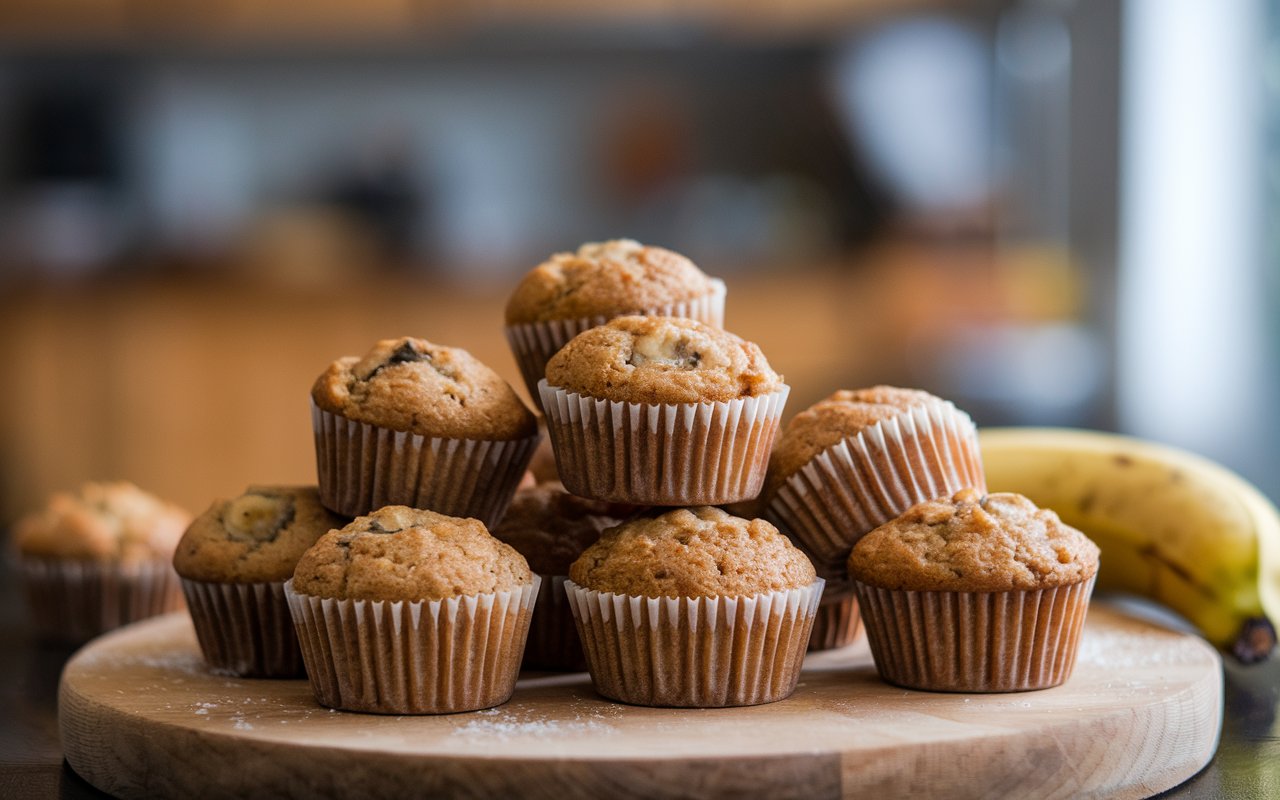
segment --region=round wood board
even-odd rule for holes
[[[385,797],[426,796],[567,798],[576,797],[903,797],[1143,797],[1175,786],[1202,768],[1215,752],[1222,716],[1221,664],[1215,651],[1196,637],[1166,630],[1095,603],[1089,615],[1074,676],[1063,686],[1038,692],[988,695],[941,694],[902,690],[878,680],[864,639],[843,650],[810,655],[795,695],[783,702],[747,708],[683,710],[625,706],[597,697],[586,675],[525,675],[510,702],[493,710],[434,717],[391,717],[335,712],[316,705],[307,682],[233,679],[206,671],[187,615],[177,614],[143,622],[93,641],[69,662],[62,677],[59,716],[66,758],[77,773],[105,792],[124,797]]]

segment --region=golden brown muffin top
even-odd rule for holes
[[[349,419],[394,430],[445,438],[487,440],[513,440],[535,434],[536,420],[509,385],[498,374],[460,348],[449,347],[410,337],[380,340],[363,358],[341,357],[319,376],[312,388],[312,398],[318,407]]]
[[[652,403],[723,402],[777,392],[784,386],[782,378],[773,371],[758,346],[725,331],[688,319],[658,317],[624,316],[579,334],[550,359],[546,372],[548,384],[574,393],[621,402]]]
[[[26,516],[15,525],[14,544],[22,555],[45,558],[129,562],[168,560],[190,519],[188,512],[140,489],[131,482],[87,482],[75,492],[58,492],[51,495],[45,508]]]
[[[347,521],[321,506],[316,487],[250,486],[238,498],[218,500],[192,522],[179,543],[173,561],[179,575],[190,580],[231,583],[279,582],[289,578],[303,552],[329,531],[343,526]]]
[[[1005,492],[985,495],[967,488],[950,497],[916,504],[898,518],[870,532],[854,546],[847,565],[852,578],[867,584],[890,590],[990,592],[1042,589],[1077,583],[1097,574],[1100,549],[1081,532],[1063,523],[1053,511],[1039,508],[1024,496]]]
[[[495,537],[511,545],[525,557],[534,572],[544,575],[567,575],[570,564],[589,546],[595,542],[603,530],[616,525],[634,512],[635,507],[570,495],[559,482],[546,482],[517,492],[503,519],[492,531]]]
[[[581,245],[576,253],[564,252],[556,254],[526,274],[509,299],[505,316],[507,325],[638,313],[709,294],[715,289],[714,283],[684,256],[663,248],[643,245],[628,238]]]
[[[511,590],[533,581],[526,559],[510,546],[490,536],[483,523],[475,519],[453,517],[403,506],[387,506],[324,535],[303,554],[294,572],[293,587],[298,593],[328,598],[383,601],[424,601]]]
[[[602,592],[647,597],[696,597],[745,596],[804,587],[816,581],[816,573],[808,558],[772,525],[761,519],[748,520],[732,516],[717,507],[697,507],[670,511],[655,518],[634,520],[607,531],[570,566],[569,577],[581,587]]]
[[[939,399],[924,391],[880,385],[856,390],[839,390],[796,415],[786,425],[770,456],[770,484],[780,484],[825,450],[875,424],[898,416],[914,408]]]

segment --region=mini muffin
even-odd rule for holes
[[[808,553],[834,593],[844,576],[845,563],[854,544],[870,530],[898,516],[917,503],[950,495],[964,488],[986,489],[975,429],[969,417],[952,404],[923,391],[884,386],[863,389],[838,391],[797,415],[786,426],[771,455],[763,499],[766,517],[793,536]]]
[[[321,506],[315,487],[252,486],[234,500],[218,500],[192,523],[179,543],[173,561],[182,585],[205,659],[213,671],[243,677],[300,677],[305,673],[283,589],[303,552],[329,531],[343,526],[346,521]]]
[[[769,454],[789,388],[770,367],[759,347],[730,333],[693,320],[626,315],[578,335],[550,360],[540,391],[561,480],[570,492],[583,496],[644,505],[730,504],[757,496],[763,483]]]
[[[506,311],[506,334],[529,391],[536,403],[540,402],[536,383],[543,378],[547,361],[574,336],[618,316],[631,315],[689,317],[720,328],[723,324],[725,285],[721,280],[708,278],[687,258],[672,251],[624,239],[582,245],[576,253],[558,253],[526,274],[509,299]]]
[[[511,545],[526,558],[532,570],[542,578],[522,666],[529,669],[575,671],[586,671],[586,661],[564,589],[570,564],[608,528],[616,525],[634,512],[635,507],[582,498],[568,493],[559,482],[547,482],[517,492],[503,520],[492,532],[495,537]]]
[[[170,562],[176,544],[191,517],[187,512],[126,482],[88,483],[75,492],[53,493],[44,509],[21,519],[14,528],[14,543],[25,587],[33,628],[41,638],[77,643],[130,622],[182,608],[181,592]]]
[[[465,351],[409,337],[379,341],[364,358],[346,357],[337,360],[316,380],[311,393],[321,503],[341,515],[354,517],[385,505],[399,504],[497,523],[523,475],[539,437],[535,418],[504,380]]]
[[[514,688],[540,580],[517,551],[491,536],[480,521],[390,505],[326,534],[303,554],[285,590],[312,688],[320,704],[333,708],[387,714],[437,714],[488,708],[507,701]]]
[[[1062,523],[1054,512],[1039,508],[1021,494],[984,494],[968,488],[951,497],[922,503],[863,537],[850,554],[848,568],[860,601],[876,666],[884,680],[904,687],[937,691],[1000,692],[1040,689],[1058,685],[1070,677],[1099,561],[1099,548],[1081,532]]]
[[[638,705],[684,707],[723,707],[767,703],[788,697],[796,686],[823,583],[804,554],[765,520],[742,520],[714,507],[677,509],[651,519],[638,519],[608,530],[571,565],[567,590],[596,690],[606,697]]]

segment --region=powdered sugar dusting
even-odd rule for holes
[[[1187,637],[1176,637],[1165,634],[1144,634],[1133,631],[1101,631],[1085,628],[1078,652],[1078,663],[1109,670],[1180,665],[1198,662],[1203,659],[1203,650],[1198,641]]]
[[[615,728],[607,723],[603,714],[596,712],[584,714],[575,712],[571,719],[549,719],[523,712],[497,708],[476,712],[471,719],[453,730],[452,736],[495,742],[517,740],[542,740],[579,737],[585,735],[597,736],[616,734]]]
[[[273,718],[282,714],[294,720],[309,719],[313,713],[322,710],[314,707],[301,708],[289,705],[287,701],[277,698],[230,695],[221,696],[213,695],[210,700],[197,702],[189,706],[193,714],[209,721],[217,720],[230,721],[235,730],[250,731],[255,729],[255,723],[263,723],[262,715],[266,711]],[[290,719],[275,720],[280,724],[286,724]]]

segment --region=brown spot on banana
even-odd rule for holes
[[[1097,494],[1095,490],[1090,490],[1081,497],[1078,503],[1079,512],[1083,515],[1087,515],[1092,512],[1097,501]]]
[[[1141,557],[1155,562],[1176,576],[1182,581],[1210,600],[1217,600],[1218,596],[1213,587],[1197,579],[1187,568],[1166,556],[1153,544],[1148,544],[1136,550]],[[1157,587],[1153,585],[1152,590],[1152,597],[1158,597]]]

